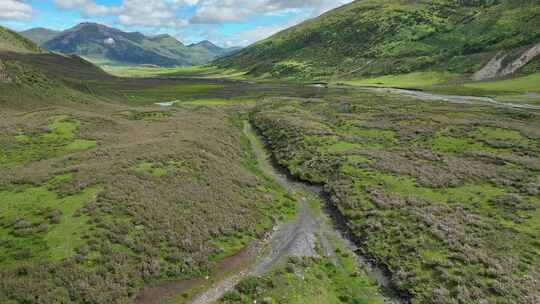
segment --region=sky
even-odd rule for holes
[[[147,35],[170,34],[186,44],[209,40],[222,47],[245,46],[265,38],[279,31],[332,9],[353,1],[351,0],[0,0],[0,24],[15,30],[20,31],[35,27],[43,27],[56,30],[64,30],[72,27],[81,22],[96,22],[130,32],[137,31]]]

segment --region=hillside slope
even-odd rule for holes
[[[27,53],[36,53],[41,51],[39,47],[33,42],[10,30],[0,26],[0,51],[24,52]]]
[[[74,27],[62,32],[42,45],[45,49],[70,54],[77,54],[97,63],[104,64],[125,64],[129,65],[150,64],[162,66],[186,66],[206,63],[222,55],[223,48],[212,49],[188,47],[170,35],[161,35],[153,37],[149,37],[137,32],[129,33],[95,23],[82,23]]]
[[[94,101],[97,94],[103,97],[113,94],[108,91],[97,91],[93,88],[95,83],[108,82],[115,79],[93,64],[76,55],[64,55],[42,51],[37,45],[16,33],[0,27],[0,108],[5,109],[14,107],[19,108],[33,108],[37,105],[52,105],[67,100],[81,103]]]
[[[540,42],[540,2],[527,0],[510,1],[476,0],[459,1],[453,0],[422,0],[418,1],[378,0],[365,0],[354,2],[286,30],[241,51],[233,56],[216,61],[222,67],[249,70],[252,75],[274,77],[293,77],[312,78],[329,76],[356,77],[404,73],[428,69],[436,69],[465,74],[472,74],[482,69],[500,50],[505,50],[506,54],[501,62],[501,70]],[[533,57],[527,59],[537,65]]]
[[[234,53],[241,49],[241,48],[238,47],[222,48],[218,46],[207,40],[205,40],[198,43],[191,44],[187,47],[195,52],[206,53],[211,54],[215,59],[216,55],[217,57],[221,57],[229,55]]]

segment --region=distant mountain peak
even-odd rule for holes
[[[87,27],[107,27],[103,25],[98,23],[90,22],[81,22],[73,27],[72,30],[76,30]]]
[[[173,42],[178,43],[183,45],[183,43],[175,37],[168,34],[162,34],[148,38],[152,40],[152,41],[161,42],[169,41]]]
[[[84,22],[60,33],[42,44],[45,49],[70,54],[77,54],[96,61],[108,64],[131,64],[135,65],[148,64],[163,66],[181,66],[207,63],[215,58],[229,54],[229,49],[223,49],[208,41],[202,41],[194,48],[187,47],[174,36],[167,34],[162,34],[155,36],[147,36],[139,32],[127,32],[94,22]]]
[[[168,34],[161,34],[151,37],[154,39],[171,39],[169,38],[175,39],[177,39]]]
[[[214,51],[218,51],[224,49],[220,47],[208,40],[204,40],[197,43],[190,44],[189,47],[200,47],[209,50]]]
[[[37,28],[33,28],[20,32],[21,35],[39,45],[41,45],[57,36],[60,32],[61,31],[58,31],[42,27],[35,27]]]
[[[46,31],[57,32],[57,31],[43,27],[38,27],[30,29],[31,30],[42,31]]]

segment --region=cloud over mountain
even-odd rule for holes
[[[17,22],[19,31],[30,28],[21,21],[32,20],[33,15],[42,21],[48,19],[45,23],[33,24],[34,27],[47,27],[59,30],[65,28],[68,23],[64,17],[73,19],[72,25],[83,21],[97,22],[120,28],[127,31],[138,31],[150,34],[168,33],[188,42],[194,42],[210,39],[224,46],[248,45],[271,34],[328,10],[352,1],[353,0],[0,0],[0,20],[5,20],[11,23]],[[57,18],[54,25],[47,24],[49,17],[42,17],[44,12],[49,16],[62,16]]]

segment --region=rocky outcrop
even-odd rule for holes
[[[497,77],[501,77],[513,74],[530,62],[535,58],[540,55],[540,43],[536,44],[521,54],[521,56],[505,66],[503,64],[504,60],[509,56],[509,52],[504,51],[500,51],[480,70],[474,74],[471,78],[473,80],[478,81]]]
[[[502,67],[502,64],[503,60],[508,56],[502,51],[500,51],[480,70],[475,73],[472,77],[472,81],[473,80],[477,81],[496,77],[499,71]]]
[[[499,72],[500,76],[504,76],[509,75],[514,73],[538,56],[540,55],[540,43],[538,43],[526,51],[517,59],[511,63],[506,66],[503,70]]]
[[[7,72],[4,65],[0,59],[0,82],[9,83],[13,81]]]

